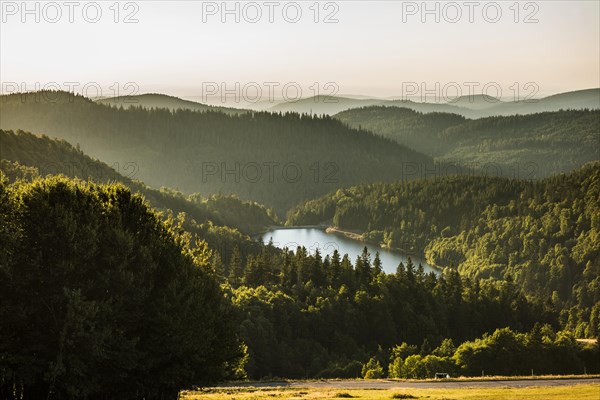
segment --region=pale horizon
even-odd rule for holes
[[[283,14],[273,10],[273,24],[267,20],[266,9],[259,1],[263,18],[254,24],[244,19],[252,17],[250,8],[243,13],[248,2],[227,2],[235,14],[224,14],[220,2],[178,2],[178,7],[163,1],[119,3],[121,8],[117,17],[108,3],[102,3],[102,16],[97,23],[86,22],[76,8],[73,14],[74,22],[69,23],[65,8],[58,23],[47,22],[44,18],[54,18],[55,10],[39,8],[40,21],[7,3],[22,4],[3,1],[0,41],[0,68],[3,93],[7,91],[7,84],[16,83],[31,91],[55,81],[64,89],[67,83],[85,84],[96,83],[103,88],[101,95],[107,97],[118,93],[107,88],[116,87],[119,95],[135,94],[124,85],[130,81],[137,86],[137,93],[162,93],[188,99],[204,95],[203,86],[210,82],[229,87],[258,84],[266,97],[267,83],[278,83],[273,96],[281,99],[281,87],[291,83],[302,88],[302,98],[330,94],[343,94],[381,98],[400,97],[405,83],[416,83],[430,89],[458,84],[464,96],[469,84],[477,84],[474,94],[482,94],[480,87],[491,84],[501,88],[501,98],[512,97],[517,86],[522,97],[527,83],[535,83],[535,98],[559,93],[600,87],[600,50],[599,3],[590,1],[522,3],[517,16],[509,3],[480,2],[473,12],[473,23],[468,21],[467,8],[457,1],[463,16],[455,23],[446,20],[458,16],[448,2],[435,3],[440,11],[429,15],[416,9],[422,2],[356,1],[320,2],[318,19],[309,3],[299,2],[303,16],[295,23],[284,21]],[[500,4],[502,15],[495,23],[488,22],[481,9],[488,7],[487,18],[493,17],[491,3]],[[123,23],[128,14],[137,23]],[[338,23],[324,23],[327,14]],[[338,93],[325,86],[332,82]],[[281,9],[294,2],[280,2]],[[26,2],[34,11],[36,2]]]

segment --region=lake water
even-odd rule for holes
[[[332,255],[333,251],[337,249],[341,256],[347,253],[353,263],[362,252],[365,245],[371,254],[371,259],[373,259],[376,252],[379,252],[384,271],[388,273],[395,273],[398,265],[402,262],[406,265],[408,256],[373,245],[348,238],[341,234],[327,233],[324,230],[315,228],[280,228],[269,231],[262,235],[262,242],[267,243],[272,239],[275,246],[282,249],[286,247],[291,250],[295,251],[297,247],[304,246],[312,255],[318,248],[323,258],[327,255]],[[427,272],[433,271],[437,273],[439,271],[429,266],[424,260],[417,257],[411,256],[414,265],[417,266],[421,263]]]

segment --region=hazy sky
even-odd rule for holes
[[[316,82],[321,93],[358,94],[380,96],[401,96],[414,83],[435,90],[436,82],[452,91],[457,87],[468,95],[468,82],[476,83],[475,93],[500,84],[503,97],[512,96],[517,86],[522,96],[538,87],[539,95],[600,86],[600,1],[583,1],[491,2],[427,2],[426,7],[435,12],[423,15],[423,2],[379,1],[294,2],[226,2],[233,14],[222,15],[224,3],[195,1],[154,1],[120,2],[116,8],[113,1],[79,3],[72,11],[73,23],[69,22],[69,7],[62,2],[26,2],[33,14],[25,14],[20,2],[2,1],[0,34],[0,79],[6,93],[9,82],[26,83],[29,90],[39,84],[77,82],[80,86],[97,81],[103,88],[103,95],[110,95],[109,87],[115,81],[123,94],[134,89],[123,87],[128,82],[134,82],[140,93],[159,91],[184,97],[201,96],[214,88],[211,81],[234,90],[236,81],[251,92],[257,84],[266,96],[271,81],[274,97],[281,97],[283,84],[293,93],[298,82],[305,97],[315,93],[309,87]],[[138,23],[123,23],[124,18],[132,13]],[[97,7],[103,12],[95,24]],[[338,22],[324,23],[326,16]],[[119,8],[118,23],[113,21]],[[36,21],[36,6],[41,20]]]

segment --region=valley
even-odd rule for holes
[[[600,385],[600,2],[428,2],[362,1],[284,2],[134,1],[107,2],[0,2],[0,400],[262,400],[267,399],[598,400]]]

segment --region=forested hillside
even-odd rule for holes
[[[2,239],[0,305],[2,343],[0,347],[0,394],[9,399],[36,399],[53,392],[59,398],[80,397],[122,399],[137,398],[174,399],[179,389],[230,377],[383,377],[426,377],[439,367],[449,372],[477,376],[482,368],[493,373],[511,373],[535,368],[540,373],[598,372],[598,348],[578,344],[570,332],[556,332],[561,326],[554,305],[525,297],[515,282],[461,278],[456,270],[447,269],[439,276],[424,273],[421,267],[400,264],[395,274],[383,274],[378,257],[365,252],[353,262],[336,252],[331,258],[307,253],[305,248],[283,253],[269,245],[243,263],[236,249],[227,263],[219,262],[205,243],[191,243],[192,238],[175,220],[164,221],[145,206],[143,199],[119,184],[103,186],[56,177],[7,184],[0,173],[0,235]],[[511,351],[511,358],[498,365],[495,355]]]
[[[70,177],[102,183],[119,182],[129,187],[132,191],[143,195],[150,205],[163,213],[165,218],[171,216],[183,219],[187,229],[205,240],[226,259],[235,246],[239,247],[244,255],[257,252],[260,247],[247,235],[276,223],[272,216],[272,212],[259,204],[240,200],[234,196],[212,195],[205,198],[197,194],[187,197],[178,192],[165,188],[158,190],[148,187],[142,182],[128,178],[102,162],[91,158],[65,141],[20,131],[16,132],[0,130],[0,167],[11,181],[21,177],[31,181],[32,177],[60,174]],[[136,173],[136,164],[118,166],[124,174],[132,174]]]
[[[513,97],[499,99],[485,94],[465,94],[457,98],[454,94],[445,94],[442,88],[427,92],[427,88],[422,86],[413,93],[407,93],[394,100],[390,100],[374,98],[334,96],[323,95],[305,98],[295,101],[283,101],[271,107],[269,111],[308,113],[332,115],[356,108],[376,106],[404,108],[423,113],[452,113],[468,118],[484,118],[492,116],[524,115],[538,113],[565,110],[600,109],[600,88],[588,89],[562,93],[542,98],[533,97],[524,93],[520,95],[517,102]],[[428,88],[433,90],[433,85]]]
[[[554,322],[552,310],[526,301],[517,285],[498,282],[476,282],[460,278],[456,271],[448,270],[440,278],[433,274],[424,274],[422,269],[411,264],[399,266],[396,274],[382,274],[378,259],[365,252],[354,261],[335,253],[332,258],[309,254],[303,249],[281,255],[268,247],[261,254],[244,265],[232,264],[220,274],[228,277],[232,300],[240,311],[239,322],[242,337],[249,348],[250,357],[247,370],[251,377],[276,376],[301,377],[360,377],[361,366],[380,346],[385,349],[404,342],[421,347],[424,343],[435,346],[445,338],[450,338],[459,343],[500,327],[512,326],[518,329],[530,329],[536,321]]]
[[[470,120],[455,114],[435,113],[424,114],[407,109],[392,107],[369,107],[345,111],[334,116],[350,126],[370,130],[444,162],[483,167],[489,174],[502,175],[508,177],[529,179],[547,177],[557,173],[568,172],[600,157],[600,110],[558,111],[527,115],[518,115]]]
[[[130,108],[131,107],[141,107],[149,109],[154,108],[162,108],[174,111],[178,109],[185,109],[195,111],[218,111],[230,114],[237,114],[247,112],[247,110],[225,107],[220,107],[212,106],[167,95],[154,93],[137,95],[129,96],[111,97],[94,100],[98,103],[116,107]]]
[[[458,114],[446,113],[422,113],[407,108],[393,107],[365,107],[349,110],[335,115],[336,118],[352,127],[360,127],[382,135],[413,148],[435,157],[439,157],[447,152],[450,145],[441,139],[441,133],[449,127],[459,125],[468,120]]]
[[[586,272],[578,273],[579,263],[569,269],[578,277],[567,297],[545,293],[539,282],[554,282],[544,275],[544,259],[537,270],[535,285],[523,284],[519,263],[506,272],[486,259],[479,266],[481,273],[474,273],[462,264],[436,275],[410,263],[399,265],[395,274],[383,274],[378,256],[365,252],[354,261],[336,252],[331,258],[309,253],[303,248],[286,252],[267,245],[244,255],[237,245],[219,248],[218,238],[228,233],[216,226],[210,235],[187,218],[158,217],[141,200],[120,185],[103,186],[60,178],[36,179],[37,169],[4,160],[2,165],[17,181],[9,186],[3,179],[0,192],[3,196],[0,230],[4,244],[0,272],[5,276],[0,313],[11,321],[8,339],[0,350],[1,391],[16,385],[26,392],[24,398],[35,398],[35,393],[102,393],[116,399],[131,394],[167,399],[169,390],[228,376],[270,377],[424,377],[441,368],[456,374],[479,375],[481,369],[498,373],[534,369],[546,373],[598,372],[598,349],[576,343],[575,336],[596,337],[600,331],[600,304],[597,298],[598,276],[598,187],[599,163],[572,175],[535,183],[495,178],[451,178],[392,184],[365,185],[337,192],[331,196],[305,204],[290,214],[290,221],[330,219],[342,227],[379,227],[381,232],[369,231],[369,239],[412,237],[416,243],[431,243],[427,254],[439,261],[454,254],[443,249],[462,240],[453,227],[460,226],[467,238],[488,237],[497,247],[465,242],[465,246],[491,258],[504,249],[520,248],[508,238],[479,234],[478,229],[499,230],[495,223],[510,227],[510,222],[490,216],[509,206],[516,218],[530,211],[529,201],[540,205],[535,211],[559,213],[570,204],[577,205],[578,220],[561,219],[558,230],[542,216],[539,235],[548,235],[544,227],[567,246],[557,261],[571,263],[569,251],[577,249],[579,259],[588,260]],[[19,143],[27,143],[29,163],[46,165],[38,150],[49,157],[98,164],[64,142],[22,133],[3,132],[3,143],[11,143],[11,158],[19,154]],[[91,367],[125,358],[132,361],[93,381],[76,378],[94,376]],[[201,199],[205,212],[229,208],[229,198]],[[42,328],[20,333],[35,324],[49,324],[41,341],[36,334]],[[494,357],[507,351],[514,355],[499,367]],[[152,325],[161,324],[145,334],[135,335],[139,326]],[[36,349],[44,349],[34,365],[27,360]],[[168,328],[174,341],[155,340]],[[221,283],[221,295],[212,289],[204,281]],[[403,231],[386,230],[390,223],[398,223]],[[224,302],[218,314],[208,304]],[[143,303],[144,313],[126,312]],[[225,341],[204,348],[209,338]],[[129,321],[121,315],[139,315],[140,320]],[[82,357],[91,346],[101,352]],[[203,371],[192,356],[203,357]],[[134,384],[124,390],[122,376]],[[104,292],[98,281],[116,289]],[[559,236],[561,228],[575,236]],[[55,310],[46,316],[46,304]],[[147,382],[160,371],[160,378]],[[557,249],[549,236],[546,242]],[[155,237],[152,228],[163,233]],[[30,301],[18,302],[25,295]]]
[[[210,252],[204,243],[191,250],[188,236],[180,234],[176,226],[165,223],[136,195],[120,184],[100,185],[56,177],[7,185],[4,175],[0,173],[0,327],[0,399],[82,398],[95,399],[175,399],[181,387],[236,377],[244,352],[233,324],[231,303],[226,301],[210,267]]]
[[[205,195],[218,193],[227,194],[234,193],[245,199],[255,200],[284,214],[288,208],[302,201],[322,195],[336,188],[372,181],[389,181],[420,177],[419,169],[432,168],[432,159],[391,141],[367,132],[348,128],[338,121],[328,117],[302,116],[295,114],[280,115],[265,113],[252,113],[237,115],[228,115],[218,112],[194,112],[187,110],[146,109],[138,108],[121,109],[97,104],[86,98],[62,92],[41,92],[0,97],[1,129],[21,129],[64,139],[74,145],[79,145],[83,151],[110,164],[128,165],[132,162],[139,167],[136,177],[153,187],[170,187],[188,194],[197,192]],[[407,164],[415,172],[406,173]]]
[[[563,110],[600,109],[600,88],[595,88],[591,89],[587,89],[560,93],[538,99],[532,98],[517,102],[496,102],[489,115],[510,115],[521,114],[521,115]]]
[[[413,248],[424,251],[427,261],[434,265],[456,269],[464,276],[475,278],[492,278],[508,282],[513,281],[522,287],[528,296],[545,302],[561,312],[561,323],[582,336],[597,335],[600,306],[600,164],[596,161],[577,171],[536,182],[495,178],[459,177],[427,180],[405,183],[364,185],[338,191],[320,199],[308,202],[289,212],[288,224],[305,224],[330,220],[341,229],[352,229],[364,232],[363,238],[394,248]]]
[[[599,372],[599,346],[579,344],[575,339],[600,336],[600,161],[571,173],[541,180],[523,180],[484,176],[450,176],[408,181],[404,163],[431,168],[431,159],[362,130],[352,130],[330,118],[260,113],[230,116],[224,113],[110,108],[77,96],[65,102],[20,102],[18,95],[2,105],[2,123],[43,127],[76,143],[19,131],[0,130],[0,238],[5,245],[0,252],[0,313],[4,340],[0,347],[0,397],[36,399],[52,392],[64,397],[124,399],[143,396],[158,399],[175,398],[176,389],[232,377],[271,377],[308,378],[375,377],[424,378],[441,369],[452,374],[480,375],[482,370],[498,374]],[[306,249],[282,250],[252,240],[246,234],[277,222],[271,211],[258,204],[220,193],[200,176],[202,191],[187,195],[172,189],[155,190],[139,181],[145,166],[169,182],[193,182],[194,174],[180,177],[181,153],[224,160],[265,160],[280,154],[310,169],[309,161],[335,160],[348,169],[333,182],[268,183],[217,180],[220,186],[258,198],[276,193],[281,210],[295,201],[331,189],[331,194],[306,202],[288,211],[288,225],[327,223],[362,234],[362,239],[422,256],[442,270],[438,276],[409,261],[391,274],[383,273],[379,256],[366,251],[354,260],[336,252],[332,257],[308,253]],[[420,114],[402,109],[406,136],[416,141],[437,128],[446,134],[471,123],[474,137],[480,123],[450,114]],[[118,154],[108,165],[83,153],[84,146]],[[566,115],[582,124],[597,114],[572,111]],[[515,123],[539,127],[540,115]],[[391,180],[395,183],[368,183],[346,188],[351,182]],[[547,126],[560,132],[560,114]],[[107,374],[102,365],[117,365]],[[498,118],[501,127],[512,122]]]

